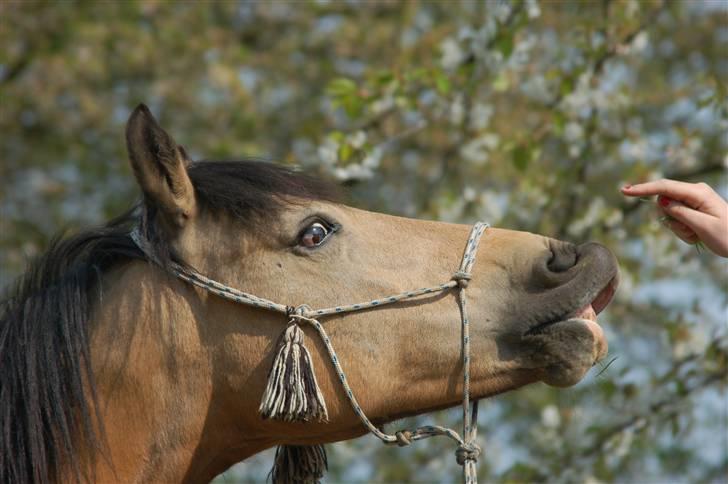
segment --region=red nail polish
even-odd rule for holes
[[[661,196],[659,199],[658,203],[663,207],[665,207],[669,206],[672,201],[671,199],[667,197]]]

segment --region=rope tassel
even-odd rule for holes
[[[259,410],[263,418],[271,418],[289,422],[294,421],[307,421],[314,419],[325,422],[328,418],[327,409],[324,400],[316,379],[310,354],[304,343],[304,333],[293,318],[279,340],[278,349],[268,377],[268,381]]]
[[[273,484],[316,484],[323,477],[328,468],[326,453],[323,445],[299,446],[286,445],[277,447],[274,462],[274,466],[270,473],[270,477]]]

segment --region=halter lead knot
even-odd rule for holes
[[[303,304],[298,306],[286,306],[286,316],[288,319],[288,323],[289,325],[293,324],[297,325],[302,322],[314,323],[316,320],[308,316],[312,310],[310,306],[306,304]]]
[[[471,273],[460,270],[453,274],[451,279],[455,281],[460,289],[464,289],[468,287],[468,283],[472,278]]]
[[[482,450],[480,446],[475,442],[462,442],[458,447],[455,452],[457,463],[462,466],[469,461],[474,463],[478,461],[478,459],[481,454]]]
[[[405,430],[403,431],[399,431],[395,432],[396,444],[401,447],[409,446],[412,442],[411,437],[412,439],[412,432]]]

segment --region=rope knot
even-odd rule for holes
[[[463,271],[458,271],[453,274],[452,279],[457,282],[458,286],[462,289],[467,288],[468,284],[472,277],[470,273]]]
[[[455,452],[457,463],[462,466],[469,461],[476,463],[482,451],[480,447],[477,443],[473,442],[465,442],[460,444]]]
[[[294,314],[302,316],[306,314],[307,312],[311,310],[310,306],[306,304],[302,304],[294,308],[293,313]]]
[[[303,304],[296,307],[292,306],[286,306],[286,315],[289,320],[289,324],[297,324],[302,321],[307,321],[311,318],[305,316],[306,313],[311,310],[311,307],[305,304]]]
[[[403,431],[399,431],[395,432],[396,442],[398,446],[402,447],[407,446],[411,444],[412,432],[405,430]]]

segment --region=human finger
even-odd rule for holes
[[[667,219],[664,223],[676,236],[685,242],[691,245],[695,244],[701,240],[696,233],[689,227],[681,222],[677,220],[671,219]]]
[[[678,201],[662,196],[658,200],[658,205],[662,213],[680,222],[697,234],[701,234],[710,228],[714,217],[694,209]]]
[[[622,193],[628,196],[646,196],[659,195],[668,197],[672,199],[680,201],[694,208],[700,208],[709,194],[705,192],[711,189],[707,185],[690,183],[666,179],[659,180],[633,185],[627,185],[622,188]]]

